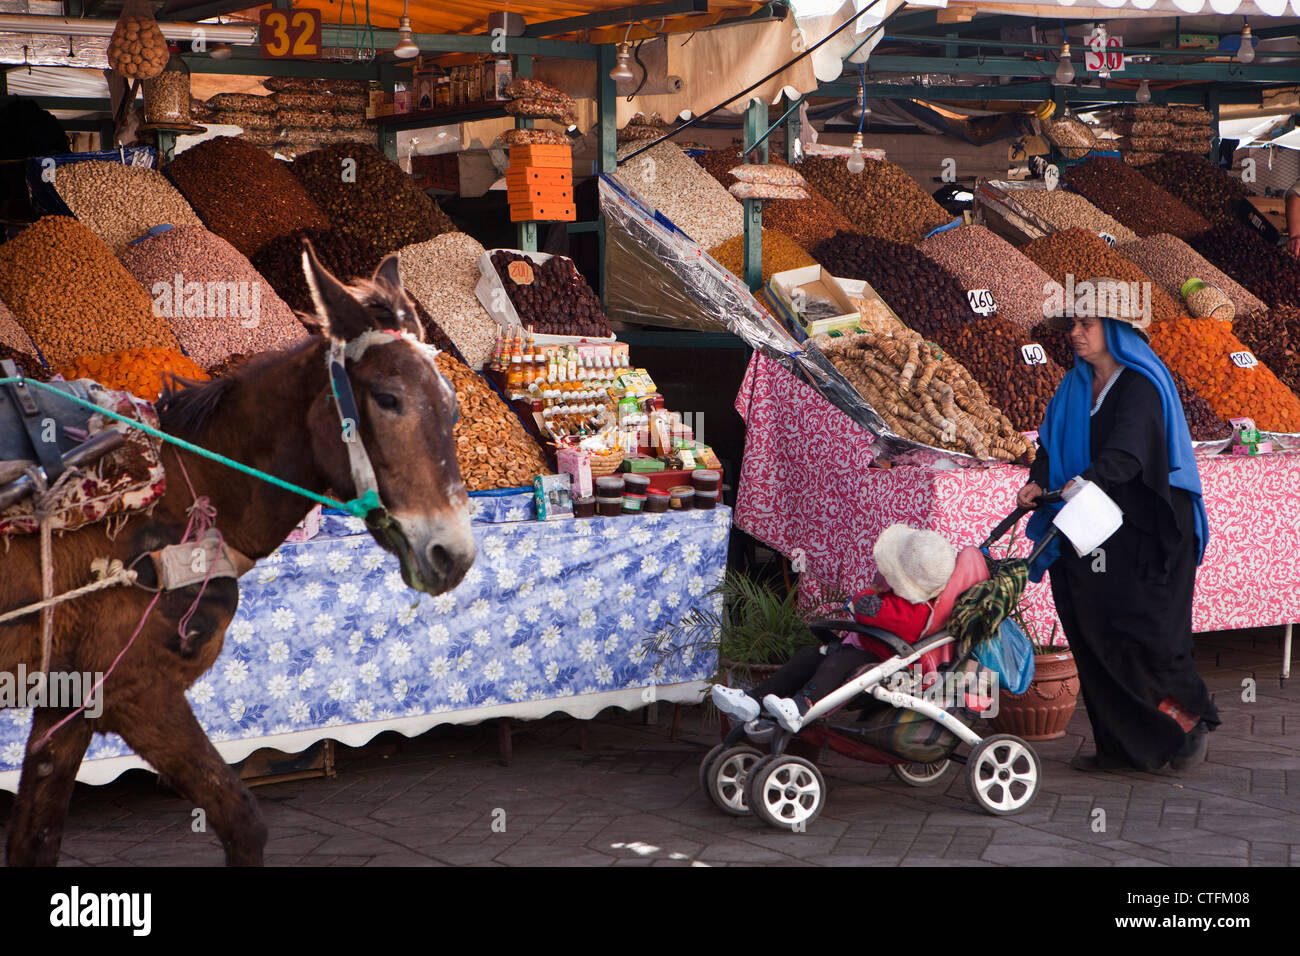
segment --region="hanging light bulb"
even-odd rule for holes
[[[1135,102],[1142,104],[1149,103],[1151,99],[1151,94],[1148,81],[1144,78],[1140,83],[1135,95]]]
[[[863,145],[863,136],[862,131],[865,117],[869,111],[865,105],[865,64],[859,64],[860,82],[857,99],[858,129],[855,134],[852,146],[853,150],[847,161],[847,169],[852,174],[861,174],[865,168],[865,158],[862,153]]]
[[[404,0],[403,14],[399,22],[399,40],[392,52],[399,59],[409,59],[417,57],[421,49],[413,42],[412,27],[407,11],[407,2]]]
[[[635,74],[631,67],[631,62],[630,42],[624,41],[619,44],[616,64],[609,73],[610,78],[616,81],[630,81],[635,79]]]
[[[1070,56],[1070,48],[1068,42],[1063,42],[1060,50],[1058,66],[1055,72],[1054,79],[1055,83],[1062,85],[1069,85],[1075,80],[1075,71]]]
[[[1248,23],[1244,22],[1243,29],[1240,40],[1240,45],[1235,58],[1240,62],[1245,63],[1251,63],[1255,58],[1254,40]]]
[[[853,150],[847,161],[847,168],[850,173],[855,174],[859,174],[863,172],[865,168],[865,158],[862,151],[864,143],[862,132],[855,133],[852,146]]]

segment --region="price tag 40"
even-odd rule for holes
[[[977,289],[967,291],[968,301],[972,310],[981,315],[990,315],[996,312],[997,308],[991,291],[986,289]]]
[[[1021,352],[1023,361],[1030,366],[1043,364],[1047,364],[1048,358],[1042,345],[1035,343],[1031,343],[1021,346]]]
[[[1245,369],[1253,368],[1257,366],[1258,362],[1254,355],[1249,351],[1242,351],[1229,354],[1232,361],[1237,367]]]

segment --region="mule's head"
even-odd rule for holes
[[[342,362],[347,376],[337,375],[311,406],[309,420],[314,454],[338,495],[357,498],[373,486],[385,510],[371,513],[366,523],[378,543],[399,558],[403,580],[414,589],[437,595],[457,586],[473,562],[475,553],[467,496],[458,467],[453,431],[458,407],[454,389],[435,365],[436,350],[424,343],[413,303],[401,289],[396,253],[385,258],[370,280],[344,285],[320,265],[309,243],[305,242],[304,265],[321,333],[329,340],[333,358]]]

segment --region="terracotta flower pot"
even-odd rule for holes
[[[1062,737],[1076,706],[1079,689],[1079,678],[1073,655],[1068,651],[1035,655],[1035,675],[1028,690],[1023,694],[1012,694],[1000,689],[998,701],[998,715],[990,721],[997,732],[1013,734],[1027,741],[1044,741]]]

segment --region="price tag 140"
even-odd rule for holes
[[[972,310],[981,315],[990,315],[996,312],[997,308],[991,291],[986,289],[967,290],[968,301]]]
[[[1031,343],[1021,346],[1021,352],[1023,361],[1029,366],[1047,364],[1048,358],[1042,345],[1037,343]]]
[[[1233,363],[1238,367],[1244,369],[1248,369],[1253,368],[1258,365],[1258,361],[1250,351],[1242,351],[1230,353],[1230,357]]]

